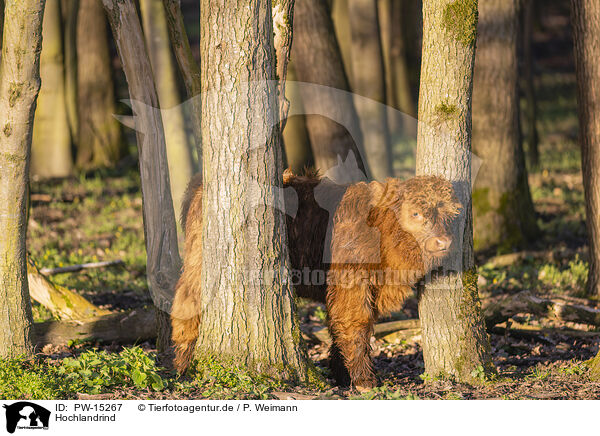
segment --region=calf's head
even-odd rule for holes
[[[449,230],[449,224],[460,212],[462,207],[456,197],[451,183],[441,177],[433,176],[418,176],[404,182],[399,188],[401,200],[398,218],[403,229],[412,235],[420,245],[425,256],[431,258],[440,258],[448,254],[452,241],[452,236]]]

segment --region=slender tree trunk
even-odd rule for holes
[[[574,33],[576,70],[577,74],[579,120],[580,125],[579,140],[581,145],[583,181],[586,201],[586,222],[589,245],[589,272],[587,288],[588,294],[600,296],[600,65],[598,61],[600,57],[600,4],[594,0],[572,0],[572,22]]]
[[[420,290],[419,312],[422,326],[422,343],[426,373],[433,377],[440,376],[452,377],[460,381],[474,381],[479,373],[484,375],[493,370],[490,354],[490,346],[482,315],[477,286],[477,274],[474,267],[471,201],[471,101],[477,20],[477,1],[454,2],[450,0],[424,0],[423,5],[424,28],[420,94],[417,157],[417,174],[431,174],[443,176],[453,183],[457,197],[464,206],[462,213],[453,223],[453,238],[452,253],[443,265],[443,273],[428,280]]]
[[[31,174],[35,177],[47,178],[52,177],[66,177],[72,173],[73,165],[71,141],[66,102],[64,57],[61,18],[60,0],[47,0],[43,22],[43,43],[41,57],[41,73],[42,83],[35,115],[32,147]]]
[[[156,345],[163,359],[170,354],[170,329],[169,314],[176,283],[180,275],[181,263],[178,248],[175,217],[171,193],[165,141],[162,121],[158,107],[158,98],[154,83],[151,65],[145,47],[143,34],[133,0],[103,0],[126,77],[128,83],[131,100],[139,103],[134,103],[135,121],[142,187],[144,230],[147,255],[147,268],[148,284],[157,312],[158,337]]]
[[[185,119],[177,86],[176,74],[171,53],[164,6],[162,0],[145,0],[140,3],[142,19],[146,44],[152,67],[161,110],[166,142],[169,171],[174,208],[178,215],[181,210],[181,204],[185,190],[193,174],[192,150],[187,138],[185,127]],[[180,241],[184,240],[181,236]]]
[[[294,43],[292,49],[292,57],[295,64],[297,76],[299,81],[328,87],[332,90],[309,86],[301,86],[300,90],[306,115],[306,124],[317,168],[323,173],[338,164],[338,158],[345,160],[351,150],[355,154],[360,169],[368,175],[366,163],[360,158],[364,156],[362,135],[351,136],[345,126],[357,126],[359,122],[351,94],[335,91],[336,89],[348,91],[349,87],[327,4],[323,1],[297,0],[295,8],[294,29]],[[311,114],[323,114],[341,121],[339,124],[321,115]]]
[[[0,357],[14,357],[32,352],[32,317],[27,278],[26,243],[26,226],[28,181],[33,120],[37,97],[40,87],[40,56],[42,36],[42,24],[45,2],[41,0],[6,0],[5,15],[0,73],[0,227],[2,234],[0,241],[0,299],[2,306],[0,313]]]
[[[282,172],[280,135],[277,126],[279,111],[276,92],[267,82],[275,79],[276,74],[272,19],[271,0],[261,0],[229,2],[222,0],[201,0],[201,41],[203,162],[204,166],[202,290],[202,317],[199,329],[198,356],[210,356],[243,364],[253,370],[280,378],[307,380],[306,354],[302,347],[289,276],[289,264],[285,218],[280,208],[269,206],[281,204],[283,199],[280,191]]]
[[[378,17],[377,0],[350,0],[349,5],[350,26],[352,33],[352,62],[353,72],[352,89],[357,94],[383,104],[376,105],[366,99],[358,98],[354,100],[360,121],[368,164],[374,179],[382,181],[391,176],[393,172],[390,140],[387,122],[387,112],[385,107],[386,93],[385,73]]]
[[[296,83],[297,78],[294,64],[290,63],[287,74],[287,79],[288,83],[285,90],[286,96],[290,103],[290,112],[298,114],[288,118],[283,132],[286,160],[286,165],[291,168],[294,174],[300,174],[305,167],[310,167],[314,165],[314,160],[312,154],[308,132],[306,126],[306,117],[299,88]]]
[[[393,85],[397,107],[402,113],[414,118],[418,117],[417,116],[415,104],[413,97],[413,89],[411,85],[410,73],[408,65],[407,45],[406,36],[407,32],[402,23],[407,21],[405,17],[408,13],[406,0],[393,1],[392,8],[392,18],[394,25],[392,28],[392,41],[390,49],[391,63],[391,73],[393,76]],[[401,133],[405,136],[411,138],[416,137],[416,123],[404,118]]]
[[[352,32],[350,27],[349,8],[349,0],[332,0],[330,6],[332,22],[342,61],[343,66],[349,83],[353,83],[352,52],[351,44],[352,38]]]
[[[201,157],[202,153],[201,148],[201,100],[199,96],[201,90],[200,71],[192,53],[186,31],[183,17],[180,6],[180,0],[163,0],[168,26],[168,30],[171,43],[180,72],[183,78],[190,106],[192,124],[195,140],[194,148],[195,164],[196,170],[200,170],[202,166]]]
[[[77,165],[81,168],[93,168],[110,166],[117,162],[124,154],[124,143],[121,136],[121,129],[119,124],[113,116],[116,112],[114,83],[112,76],[111,60],[108,43],[108,35],[106,17],[101,2],[97,0],[80,0],[77,30],[78,86],[78,105],[79,127],[77,155]]]
[[[485,249],[495,247],[504,252],[523,245],[538,233],[529,187],[521,142],[519,123],[518,64],[517,52],[520,0],[479,0],[479,17],[477,47],[473,93],[473,150],[483,160],[482,167],[478,174],[473,193],[475,249]]]
[[[526,131],[525,141],[527,145],[529,163],[532,168],[537,168],[539,165],[539,138],[537,126],[537,101],[535,89],[534,74],[534,62],[532,40],[535,11],[535,0],[523,0],[523,5],[522,22],[523,82],[526,105],[525,117]]]
[[[79,123],[78,119],[77,96],[77,20],[79,8],[79,0],[61,0],[61,8],[63,13],[64,29],[65,75],[65,93],[68,119],[71,136],[71,140],[75,145],[77,149],[78,131]]]

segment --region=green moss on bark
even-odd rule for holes
[[[459,42],[466,46],[470,46],[474,44],[477,36],[478,8],[478,0],[457,0],[447,5],[444,10],[443,15],[443,23],[446,31],[454,37]]]
[[[438,118],[442,121],[448,121],[458,116],[458,109],[456,105],[447,103],[448,102],[442,102],[436,106],[435,111]]]

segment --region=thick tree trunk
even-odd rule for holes
[[[169,36],[176,60],[186,88],[187,96],[190,105],[192,125],[195,139],[194,150],[196,170],[200,170],[202,166],[201,157],[202,153],[201,146],[201,99],[199,96],[201,89],[200,71],[192,53],[186,31],[183,17],[180,6],[180,0],[163,0],[167,19]]]
[[[66,177],[72,173],[73,165],[71,146],[71,136],[69,126],[66,102],[65,75],[60,0],[47,0],[43,22],[43,43],[41,57],[41,71],[42,85],[35,114],[32,148],[31,171],[32,176],[44,178],[57,177]]]
[[[477,21],[477,1],[425,0],[423,4],[424,29],[420,95],[417,158],[417,174],[431,174],[443,176],[453,183],[457,197],[464,207],[461,214],[453,223],[453,243],[448,261],[444,262],[442,274],[429,278],[420,291],[419,312],[423,331],[422,342],[426,373],[434,377],[443,376],[452,377],[460,381],[474,381],[477,368],[485,374],[493,370],[489,341],[483,320],[477,286],[477,274],[474,267],[471,201],[471,100]]]
[[[166,142],[172,196],[175,210],[177,214],[181,211],[181,205],[185,190],[193,174],[192,150],[187,138],[185,127],[185,119],[177,85],[176,74],[170,48],[166,17],[162,0],[145,0],[140,3],[142,19],[146,44],[152,67],[161,110]]]
[[[362,134],[357,134],[353,139],[346,126],[357,126],[359,122],[351,93],[337,92],[336,89],[348,91],[349,87],[327,4],[325,1],[297,0],[295,8],[294,29],[294,41],[292,49],[292,56],[299,81],[329,87],[325,89],[317,86],[301,86],[300,91],[306,116],[306,124],[310,139],[316,166],[323,173],[338,164],[338,157],[345,161],[350,151],[354,153],[360,169],[368,175],[366,162],[360,158],[364,158]],[[337,123],[321,115],[311,114],[323,114],[341,121]]]
[[[78,85],[78,101],[79,129],[77,154],[76,163],[81,168],[93,168],[111,166],[123,156],[124,150],[120,126],[113,116],[116,112],[115,101],[115,93],[112,75],[111,60],[108,43],[108,35],[106,18],[101,2],[97,0],[80,0],[77,31]]]
[[[40,56],[42,36],[42,22],[45,2],[41,0],[6,0],[5,5],[5,21],[0,69],[0,227],[2,234],[0,241],[0,299],[2,307],[0,311],[0,357],[13,357],[32,353],[32,317],[27,278],[26,243],[26,228],[28,180],[33,120],[37,97],[40,87]]]
[[[303,350],[290,281],[285,218],[279,205],[284,201],[280,190],[282,171],[280,135],[277,126],[279,112],[276,90],[267,83],[276,77],[271,0],[255,0],[248,2],[201,0],[201,41],[203,162],[204,166],[202,280],[201,319],[197,352],[199,356],[211,356],[244,364],[252,370],[282,378],[307,380],[307,356]]]
[[[172,302],[175,286],[180,274],[181,264],[178,248],[175,217],[171,195],[165,140],[160,110],[154,109],[159,106],[157,93],[154,85],[152,69],[145,47],[143,34],[133,0],[103,0],[126,76],[131,99],[134,103],[135,121],[142,187],[144,230],[147,255],[147,274],[149,287],[157,312],[157,325],[163,328],[170,326],[168,313]],[[160,354],[168,354],[170,349],[170,331],[159,331],[157,345]]]
[[[349,0],[349,7],[350,26],[352,34],[352,89],[357,94],[382,104],[377,105],[366,99],[358,98],[354,100],[357,112],[359,116],[367,159],[373,178],[382,182],[393,174],[390,140],[387,121],[386,100],[386,91],[385,74],[378,16],[377,0]]]
[[[589,245],[589,272],[587,288],[589,295],[600,296],[600,66],[599,62],[600,56],[600,4],[595,0],[572,0],[572,21],[574,32],[578,93],[578,106],[580,127],[579,140],[581,144],[583,181],[586,201],[586,222]]]
[[[479,18],[473,92],[473,150],[483,161],[473,191],[473,203],[475,246],[476,250],[497,247],[501,252],[511,251],[532,239],[538,232],[528,182],[521,142],[519,121],[518,68],[517,52],[520,0],[479,0]]]
[[[535,0],[523,0],[522,23],[522,61],[523,85],[526,103],[525,118],[525,142],[527,145],[527,152],[529,160],[529,165],[533,168],[539,167],[539,138],[537,126],[537,101],[535,89],[534,72],[533,41],[532,41],[535,12]]]

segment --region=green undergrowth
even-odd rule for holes
[[[42,359],[8,359],[0,360],[0,399],[66,399],[76,397],[76,393],[91,394],[109,393],[117,389],[130,388],[147,391],[161,391],[168,385],[161,367],[157,367],[154,354],[144,352],[140,347],[124,348],[120,353],[109,353],[105,351],[89,350],[76,357],[66,358],[58,362]]]

